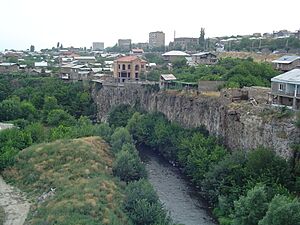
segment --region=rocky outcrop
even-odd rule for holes
[[[289,118],[278,118],[271,109],[267,110],[266,106],[253,106],[248,102],[239,103],[239,104],[232,103],[227,99],[221,97],[217,97],[195,94],[190,94],[171,91],[158,91],[154,86],[127,84],[121,86],[115,85],[108,85],[94,84],[93,95],[98,111],[98,119],[102,121],[106,121],[109,110],[114,106],[121,104],[137,105],[149,112],[157,111],[165,114],[169,120],[177,122],[186,127],[195,127],[204,125],[211,134],[220,137],[224,144],[233,150],[238,149],[246,150],[256,148],[260,146],[267,147],[275,150],[277,154],[287,158],[293,156],[291,145],[296,142],[300,142],[300,133],[293,123],[293,119]]]

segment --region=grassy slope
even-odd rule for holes
[[[70,140],[62,140],[47,144],[36,145],[24,150],[18,155],[16,166],[4,172],[4,176],[6,180],[15,184],[22,190],[28,192],[33,198],[35,203],[30,212],[28,219],[28,224],[91,224],[129,224],[128,220],[120,207],[123,196],[121,193],[120,183],[111,176],[112,155],[109,151],[108,146],[101,138],[93,137]],[[44,192],[48,192],[52,188],[56,188],[55,195],[49,198],[43,203],[38,203],[37,198]]]

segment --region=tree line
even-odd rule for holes
[[[279,74],[278,71],[274,70],[271,64],[262,62],[260,63],[254,62],[252,58],[245,59],[229,58],[225,58],[221,59],[214,65],[210,65],[187,66],[185,58],[180,58],[172,61],[173,67],[172,73],[176,76],[178,81],[187,82],[198,82],[202,80],[216,80],[225,81],[224,87],[232,88],[248,86],[259,86],[270,87],[271,83],[271,78]],[[161,74],[165,74],[170,72],[166,66],[167,65],[162,65],[162,67],[155,69],[151,70],[147,75],[147,80],[158,81]],[[150,58],[154,57],[152,54]]]

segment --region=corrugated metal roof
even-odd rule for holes
[[[292,70],[277,76],[271,79],[272,82],[280,82],[285,83],[296,84],[300,85],[300,69],[294,69]]]
[[[284,56],[283,56],[276,60],[272,61],[272,63],[280,63],[287,64],[291,63],[296,60],[299,59],[300,59],[300,56],[292,55],[293,56],[286,55]]]
[[[193,56],[200,56],[204,55],[211,54],[210,52],[201,52],[193,54]]]
[[[175,51],[170,51],[163,54],[161,55],[164,56],[188,56],[190,55],[182,51],[177,51],[173,50]]]
[[[18,65],[16,63],[0,63],[0,66],[9,66]]]
[[[176,77],[172,74],[161,74],[161,77],[166,81],[176,80]]]

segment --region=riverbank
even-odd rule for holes
[[[171,217],[175,223],[190,225],[213,225],[217,224],[213,218],[208,205],[201,197],[185,175],[183,175],[179,168],[173,166],[164,158],[156,152],[144,146],[139,148],[140,155],[148,173],[148,179],[154,188],[158,195],[160,200],[169,212]]]

